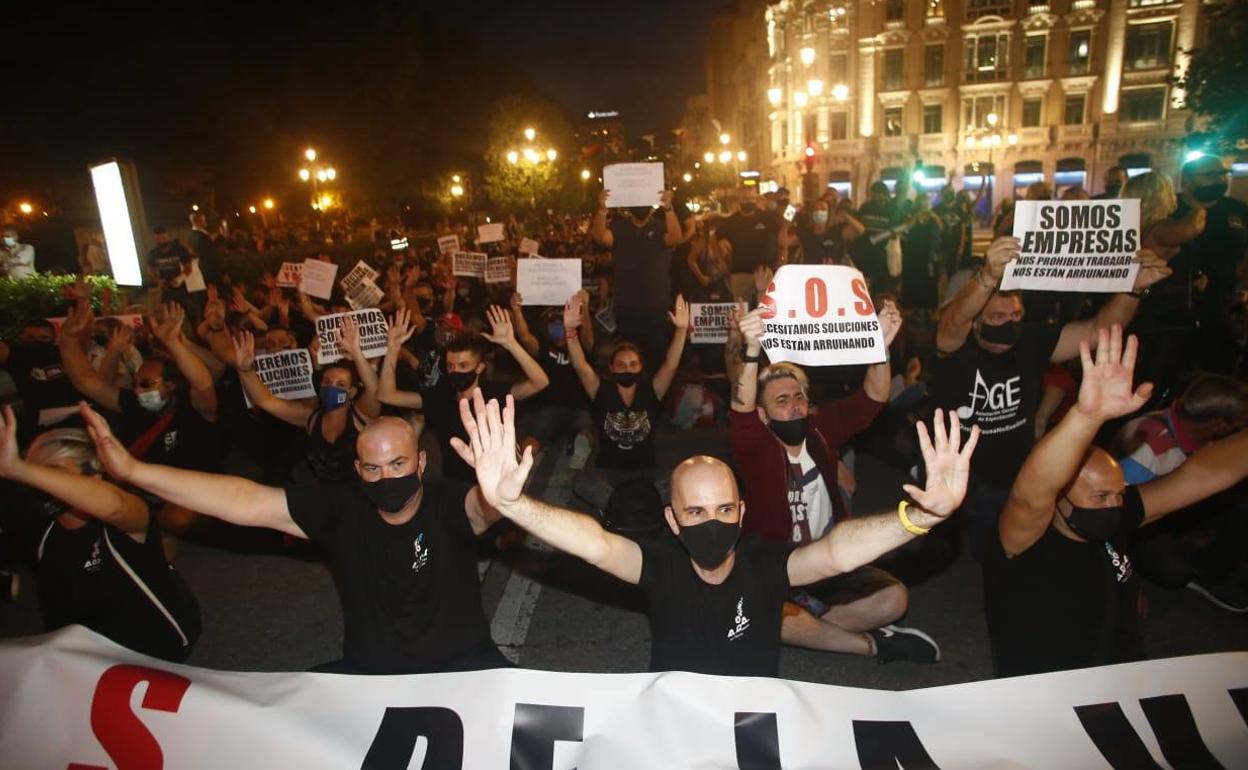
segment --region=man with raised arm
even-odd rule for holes
[[[1248,428],[1199,451],[1174,473],[1138,486],[1126,487],[1122,469],[1107,452],[1090,444],[1104,422],[1140,409],[1153,389],[1148,382],[1132,390],[1137,343],[1132,335],[1123,346],[1121,326],[1099,330],[1095,362],[1088,341],[1081,342],[1083,377],[1076,406],[1036,444],[1020,470],[984,561],[985,606],[997,674],[1005,677],[1130,661],[1144,657],[1138,625],[1138,580],[1123,546],[1134,531],[1196,501],[1230,487],[1248,475]]]
[[[459,407],[469,441],[454,439],[451,444],[476,471],[479,488],[486,502],[507,518],[551,544],[631,584],[640,585],[648,599],[651,628],[651,669],[726,675],[776,676],[778,669],[782,606],[792,587],[811,584],[856,569],[941,523],[960,503],[965,491],[977,430],[963,446],[956,416],[951,414],[948,431],[938,409],[932,442],[923,423],[917,427],[927,471],[925,490],[908,484],[898,510],[841,522],[820,539],[803,546],[764,542],[752,536],[741,537],[741,523],[746,513],[729,466],[708,456],[693,456],[678,465],[672,475],[672,500],[664,515],[673,536],[640,543],[606,531],[596,519],[524,496],[523,489],[534,462],[530,448],[517,460],[513,401],[509,398],[504,408],[474,392],[472,410],[465,399]]]
[[[314,540],[325,549],[344,613],[343,659],[318,669],[343,673],[392,674],[494,668],[508,665],[493,643],[482,608],[475,539],[499,518],[497,513],[483,502],[477,490],[459,482],[425,478],[426,455],[418,449],[416,431],[402,418],[382,417],[369,424],[357,438],[356,481],[269,487],[242,478],[179,469],[137,461],[112,434],[101,416],[84,405],[80,409],[103,466],[111,477],[203,514],[242,526],[266,527],[296,537]]]

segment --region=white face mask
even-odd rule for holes
[[[158,412],[163,409],[167,402],[159,390],[153,390],[144,392],[136,393],[137,400],[141,407],[150,412]]]
[[[8,247],[14,247],[17,243],[17,238],[10,236],[4,236],[3,239],[4,244]]]
[[[828,220],[829,212],[825,210],[816,210],[812,212],[812,221],[817,224],[825,224]]]

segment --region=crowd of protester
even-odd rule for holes
[[[522,260],[521,242],[533,239],[541,256],[581,259],[583,287],[562,306],[528,306],[512,284],[454,275],[453,253],[378,226],[370,259],[389,326],[385,354],[367,358],[355,324],[343,322],[340,359],[316,368],[314,398],[288,399],[270,391],[256,371],[257,354],[317,348],[316,319],[356,308],[340,287],[325,301],[279,284],[273,272],[248,284],[229,274],[222,253],[266,246],[209,229],[196,212],[187,244],[158,227],[146,262],[149,303],[93,309],[86,283],[71,286],[58,322],[32,317],[0,353],[19,395],[0,420],[0,475],[5,481],[0,537],[6,571],[28,562],[48,629],[79,622],[133,649],[176,661],[187,658],[201,629],[194,589],[176,572],[176,541],[227,524],[273,530],[285,549],[313,540],[333,575],[344,613],[343,656],[320,670],[392,674],[508,666],[490,638],[476,567],[480,542],[522,530],[640,589],[648,601],[652,669],[775,676],[780,645],[928,664],[941,660],[937,639],[902,622],[910,601],[904,582],[873,562],[948,521],[983,567],[987,621],[999,676],[1058,670],[1140,659],[1140,575],[1165,587],[1185,587],[1229,612],[1248,612],[1242,551],[1248,448],[1248,385],[1244,380],[1246,206],[1227,196],[1227,173],[1214,157],[1185,164],[1178,190],[1163,173],[1107,174],[1106,196],[1141,199],[1140,269],[1132,291],[1114,295],[1003,291],[1000,280],[1021,247],[1003,210],[987,248],[974,246],[976,194],[947,187],[935,195],[875,181],[860,205],[833,190],[795,207],[787,190],[740,189],[723,212],[697,214],[667,191],[658,206],[613,209],[605,192],[593,214],[507,224],[503,241],[481,244],[468,226],[446,228],[469,251]],[[760,299],[783,264],[849,265],[867,278],[889,356],[871,366],[804,367],[766,360]],[[584,513],[532,497],[526,485],[537,457],[564,451]],[[866,452],[908,477],[885,512],[859,510],[854,463]],[[742,302],[725,345],[688,345],[691,302]],[[669,429],[701,422],[724,444],[667,468],[655,453]],[[3,265],[13,279],[34,271],[34,254],[8,229]],[[187,280],[198,271],[207,286],[194,292]],[[1053,197],[1041,183],[1026,198]],[[114,317],[141,314],[138,327]]]

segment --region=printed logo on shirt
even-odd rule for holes
[[[969,434],[972,424],[965,422],[973,418],[980,427],[981,433],[988,435],[1009,432],[1023,426],[1027,421],[1026,415],[1020,418],[1022,400],[1021,385],[1021,376],[1011,377],[1001,382],[988,383],[977,368],[972,389],[968,394],[972,403],[957,408],[957,416],[964,421],[961,429]]]
[[[741,638],[748,629],[751,621],[744,615],[743,606],[743,597],[739,597],[736,607],[736,614],[734,620],[734,627],[729,629],[727,633],[727,637],[731,642]]]
[[[90,557],[83,563],[83,569],[87,572],[95,573],[100,571],[102,565],[101,548],[101,543],[98,538],[92,545]]]
[[[621,450],[629,450],[644,442],[650,434],[651,428],[648,412],[641,410],[637,411],[627,410],[618,412],[607,412],[604,416],[604,432],[609,440]]]
[[[555,365],[562,366],[570,366],[570,359],[566,352],[551,348],[547,353],[548,357]]]
[[[1234,230],[1245,229],[1245,223],[1241,217],[1234,215],[1230,215],[1227,219],[1228,228]]]
[[[173,430],[163,434],[164,451],[171,452],[177,447],[178,441],[177,431]]]
[[[1121,554],[1117,552],[1109,542],[1105,542],[1104,546],[1112,564],[1115,570],[1115,579],[1120,584],[1124,584],[1133,576],[1133,568],[1129,558],[1126,554]]]
[[[63,368],[58,364],[54,364],[44,367],[35,367],[30,370],[30,375],[33,380],[41,382],[60,378],[64,377]]]
[[[423,541],[424,534],[422,533],[413,541],[414,551],[414,560],[411,568],[413,572],[419,572],[428,562],[430,555],[430,550],[424,546]]]

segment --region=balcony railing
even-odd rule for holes
[[[1006,18],[1010,17],[1012,11],[1010,2],[1001,2],[997,0],[970,0],[967,6],[965,15],[968,20],[974,20],[984,16],[993,15],[1000,16]]]
[[[945,152],[953,149],[955,144],[955,138],[952,134],[941,133],[937,134],[927,134],[918,136],[918,150],[923,153]]]
[[[886,153],[904,153],[912,151],[914,137],[909,135],[902,135],[898,136],[889,136],[881,137],[880,144],[880,151]]]
[[[1022,128],[1018,131],[1019,145],[1031,145],[1048,144],[1051,140],[1051,132],[1049,127],[1043,126],[1027,127]]]
[[[1087,141],[1092,138],[1093,128],[1090,124],[1074,124],[1072,125],[1061,125],[1057,127],[1058,135],[1058,141],[1062,142],[1083,141]]]

